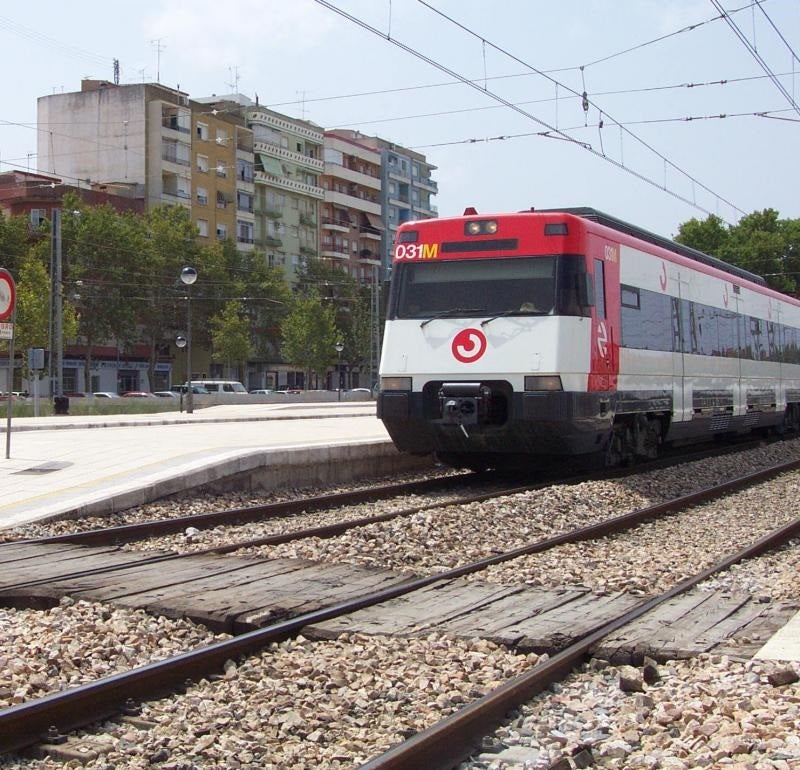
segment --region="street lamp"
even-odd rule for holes
[[[337,400],[341,401],[341,388],[342,384],[341,361],[341,354],[345,345],[340,341],[335,342],[335,350],[337,351],[338,357],[337,369],[338,375],[338,385],[337,390],[338,396]]]
[[[191,379],[192,375],[191,356],[191,287],[197,280],[197,272],[195,268],[186,265],[182,270],[180,276],[181,280],[187,288],[187,322],[186,345],[187,355],[186,359],[187,365],[187,391],[186,410],[189,414],[193,413],[193,396]]]
[[[187,346],[187,338],[181,335],[178,335],[175,340],[176,347],[182,350]],[[182,412],[183,410],[183,390],[179,388],[179,411]]]

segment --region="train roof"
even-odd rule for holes
[[[564,213],[580,217],[648,242],[704,264],[711,266],[762,286],[767,286],[766,280],[761,276],[689,247],[631,224],[605,213],[589,207],[576,207],[574,208],[546,209],[530,209],[534,213]]]

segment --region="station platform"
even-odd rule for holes
[[[244,476],[261,480],[255,485],[268,489],[283,483],[342,481],[404,468],[420,461],[398,455],[375,411],[375,401],[319,403],[219,405],[195,410],[192,414],[177,411],[135,415],[57,416],[12,419],[10,433],[6,433],[6,419],[0,421],[0,529],[58,517],[98,514],[127,509],[169,495]],[[6,459],[7,435],[11,439]]]

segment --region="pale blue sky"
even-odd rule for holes
[[[34,5],[10,0],[0,5],[0,40],[6,65],[0,114],[0,170],[36,165],[36,97],[79,88],[82,76],[112,79],[112,59],[120,59],[122,83],[157,80],[200,97],[238,91],[291,116],[307,118],[326,128],[350,127],[418,149],[437,167],[439,215],[460,214],[466,205],[485,213],[533,207],[592,206],[666,236],[675,235],[680,222],[712,212],[733,224],[742,213],[772,206],[784,217],[800,217],[798,142],[800,134],[800,44],[800,4],[795,0],[765,0],[759,8],[744,0],[392,0],[330,0],[332,4],[382,32],[381,38],[313,0],[142,0],[135,2],[80,0],[70,4],[41,0]],[[729,25],[718,17],[718,4],[730,11],[732,20],[785,90],[783,94]],[[386,35],[450,70],[446,73],[386,40]],[[587,91],[589,112],[572,93]],[[475,81],[477,88],[454,81],[454,75]],[[532,135],[549,130],[553,138]]]

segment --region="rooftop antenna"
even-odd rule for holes
[[[160,55],[163,50],[167,47],[161,43],[162,38],[150,40],[150,44],[154,46],[156,50],[157,66],[157,75],[156,82],[160,83]]]
[[[232,82],[225,83],[232,89],[234,94],[238,93],[239,75],[238,66],[229,67],[229,74],[231,78]]]
[[[113,61],[113,81],[115,85],[119,85],[120,79],[120,67],[119,60],[115,58]]]
[[[296,91],[297,94],[300,95],[301,113],[301,119],[305,120],[305,101],[306,91]]]

